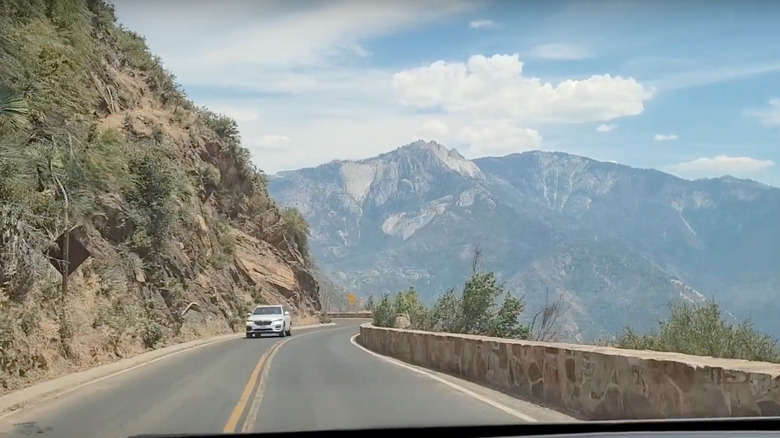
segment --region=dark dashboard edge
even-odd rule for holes
[[[480,426],[457,427],[453,426],[439,427],[407,427],[372,429],[338,429],[315,431],[227,434],[195,434],[137,435],[128,438],[171,438],[175,437],[204,438],[212,438],[233,436],[273,438],[330,435],[342,437],[363,437],[377,433],[382,434],[388,433],[417,436],[437,434],[441,433],[453,438],[497,437],[547,435],[575,435],[599,433],[653,432],[727,432],[731,431],[764,432],[780,432],[780,417],[759,417],[757,418],[646,420],[636,421],[591,421],[571,423],[525,423],[514,425]]]

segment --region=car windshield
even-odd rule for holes
[[[162,433],[299,431],[422,424],[444,426],[780,415],[780,26],[780,0],[627,0],[307,0],[0,0],[0,437],[51,429],[44,437],[113,437]]]
[[[253,315],[268,315],[281,314],[283,313],[281,308],[279,307],[258,307],[253,311]]]

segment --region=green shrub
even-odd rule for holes
[[[298,210],[294,208],[285,208],[282,212],[282,218],[286,237],[294,243],[306,262],[310,261],[309,247],[308,240],[310,233],[309,228],[309,224]]]
[[[393,327],[396,315],[395,310],[395,303],[390,298],[389,294],[384,294],[373,312],[373,325],[381,327]]]
[[[373,313],[374,325],[392,328],[397,314],[408,315],[413,329],[454,333],[473,334],[505,338],[526,339],[530,336],[530,328],[518,321],[524,309],[523,301],[507,292],[497,281],[494,272],[481,273],[475,272],[466,282],[460,295],[452,288],[440,296],[429,309],[422,302],[414,288],[397,293],[393,301],[386,293],[375,307]],[[499,298],[503,298],[499,305]]]
[[[164,336],[164,332],[160,324],[153,320],[146,320],[143,325],[141,333],[141,339],[145,347],[149,349],[153,349],[156,348]]]
[[[394,319],[395,315],[402,314],[408,316],[410,322],[413,328],[417,328],[424,326],[427,318],[427,309],[420,299],[416,291],[410,287],[410,289],[398,293],[395,298],[393,303],[394,311]]]
[[[461,298],[453,289],[449,289],[434,302],[425,325],[422,329],[441,332],[458,333],[463,325],[461,307],[462,309]]]
[[[177,187],[181,182],[180,177],[174,173],[174,164],[160,154],[150,149],[135,156],[131,159],[129,166],[134,182],[134,186],[126,195],[127,199],[136,207],[141,214],[141,228],[137,233],[136,247],[142,256],[163,251],[165,242],[170,238],[173,225],[178,217],[176,197]],[[140,246],[145,244],[149,246]]]
[[[625,327],[623,332],[613,345],[620,348],[675,352],[694,355],[751,360],[755,361],[780,362],[780,350],[775,339],[754,329],[749,319],[737,324],[731,324],[722,316],[719,304],[713,301],[701,304],[693,304],[685,302],[670,304],[670,315],[667,320],[659,322],[659,327],[657,331],[639,335],[629,327]]]

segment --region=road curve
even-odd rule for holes
[[[0,417],[0,437],[28,436],[32,428],[45,432],[35,436],[68,438],[121,437],[143,434],[298,431],[302,430],[398,426],[508,424],[530,421],[575,421],[561,414],[519,401],[463,381],[433,373],[373,354],[355,344],[353,338],[363,320],[338,320],[338,325],[297,331],[289,338],[232,339],[196,348],[120,374]]]

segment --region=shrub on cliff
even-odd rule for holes
[[[284,232],[287,239],[295,243],[302,256],[306,262],[310,262],[310,257],[308,239],[310,235],[309,224],[298,210],[294,208],[288,207],[283,210],[282,216],[284,227]]]
[[[658,331],[644,334],[635,333],[630,327],[626,327],[614,345],[621,348],[675,352],[694,355],[751,360],[755,361],[780,362],[780,351],[775,339],[754,329],[749,319],[736,324],[731,324],[723,316],[717,302],[694,304],[682,302],[670,304],[670,316],[666,321],[659,321]]]

